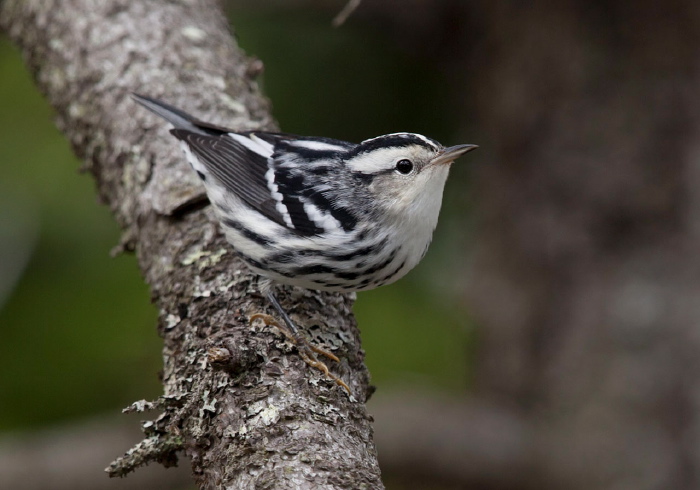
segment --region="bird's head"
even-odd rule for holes
[[[476,148],[476,145],[458,145],[446,148],[430,138],[415,133],[396,133],[365,140],[357,146],[346,161],[346,165],[353,171],[370,182],[368,187],[381,213],[389,213],[395,215],[436,221],[439,211],[444,187],[452,162],[465,153]]]

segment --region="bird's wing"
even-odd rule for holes
[[[313,166],[314,162],[323,161],[318,151],[330,153],[349,147],[349,143],[300,137],[278,133],[248,132],[244,133],[196,132],[183,129],[172,129],[171,133],[186,144],[198,163],[212,175],[230,192],[269,219],[303,236],[318,235],[325,230],[327,221],[312,198],[315,189],[303,167]]]
[[[333,165],[338,155],[355,147],[353,144],[327,138],[305,137],[290,134],[249,131],[240,133],[202,121],[183,111],[158,99],[138,94],[131,94],[137,102],[173,125],[171,133],[185,144],[187,159],[203,180],[212,175],[229,192],[270,220],[302,236],[312,236],[341,227],[346,231],[353,228],[357,222],[352,210],[340,205],[331,197],[329,180],[336,177]]]

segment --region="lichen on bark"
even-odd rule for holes
[[[235,44],[218,3],[210,0],[137,2],[73,0],[7,0],[0,5],[0,26],[20,48],[38,85],[56,111],[57,123],[94,177],[100,199],[109,206],[124,231],[120,250],[134,251],[159,313],[159,331],[164,340],[163,397],[152,403],[143,403],[134,408],[161,410],[159,417],[144,424],[145,439],[111,466],[113,475],[122,475],[151,460],[174,465],[177,451],[183,450],[191,459],[195,479],[201,488],[382,488],[369,417],[364,404],[371,390],[357,327],[351,312],[353,296],[281,288],[279,296],[284,306],[313,340],[341,357],[341,363],[329,367],[351,386],[353,396],[305,364],[288,341],[272,329],[248,322],[251,314],[270,310],[256,289],[256,278],[243,266],[221,234],[199,186],[162,123],[132,102],[129,96],[134,91],[161,97],[207,120],[237,129],[276,128],[267,103],[251,76],[259,72],[259,61],[248,59]]]

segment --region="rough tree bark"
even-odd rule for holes
[[[164,340],[163,397],[154,403],[136,403],[134,409],[158,408],[163,412],[155,421],[144,423],[145,440],[109,468],[111,475],[122,475],[151,460],[173,465],[179,450],[190,456],[195,479],[201,488],[381,488],[371,426],[364,404],[370,393],[358,331],[351,313],[352,296],[283,289],[282,301],[315,342],[326,345],[342,359],[330,368],[350,385],[354,398],[304,363],[284,338],[270,329],[249,325],[248,316],[269,307],[255,292],[255,278],[237,260],[202,201],[202,192],[162,124],[128,99],[131,90],[161,96],[203,118],[235,128],[275,128],[267,104],[253,80],[261,64],[245,57],[233,41],[225,18],[215,0],[170,1],[6,0],[0,8],[0,25],[20,48],[39,86],[56,110],[58,124],[95,178],[101,200],[109,206],[124,231],[121,250],[134,251],[160,313],[159,330]]]

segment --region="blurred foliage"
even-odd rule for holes
[[[254,12],[230,10],[230,16],[236,36],[248,54],[260,58],[265,66],[262,82],[263,90],[273,103],[273,113],[285,132],[325,136],[352,141],[359,141],[382,134],[401,131],[418,132],[446,142],[452,135],[450,129],[457,118],[449,104],[447,84],[441,72],[395,46],[375,27],[350,23],[339,29],[332,28],[328,17],[317,11],[297,10],[281,11],[264,7]]]
[[[0,38],[0,137],[0,191],[3,195],[0,224],[13,219],[28,222],[23,228],[37,228],[38,234],[25,233],[4,241],[3,250],[11,246],[34,251],[21,277],[0,312],[0,429],[35,426],[124,406],[136,399],[159,395],[160,343],[155,327],[156,312],[150,304],[148,290],[140,278],[133,255],[110,259],[109,252],[119,241],[119,230],[106,207],[97,204],[94,184],[90,176],[77,173],[80,163],[73,155],[67,141],[52,124],[50,107],[37,91],[18,54],[5,38]],[[8,252],[0,260],[14,256]]]
[[[66,141],[51,123],[51,109],[38,93],[18,54],[5,39],[0,38],[0,194],[0,237],[9,236],[0,252],[13,246],[17,254],[3,253],[0,261],[25,255],[31,257],[5,303],[0,295],[0,429],[31,427],[106,410],[114,411],[139,398],[155,398],[159,393],[160,345],[155,326],[156,315],[132,255],[110,259],[109,250],[118,243],[119,231],[105,206],[97,205],[92,178],[76,173],[79,166]],[[241,46],[266,63],[262,83],[274,106],[274,113],[284,131],[356,140],[394,131],[418,131],[450,144],[460,142],[450,129],[454,119],[439,70],[400,51],[383,37],[381,30],[351,23],[340,29],[332,29],[329,18],[305,11],[278,12],[234,9],[229,11]],[[462,390],[467,386],[469,330],[465,312],[456,302],[455,286],[461,281],[450,274],[466,239],[464,185],[465,171],[459,169],[448,184],[446,202],[458,209],[445,209],[430,254],[417,270],[395,285],[359,295],[356,311],[374,384],[385,390],[397,385],[420,385]]]

